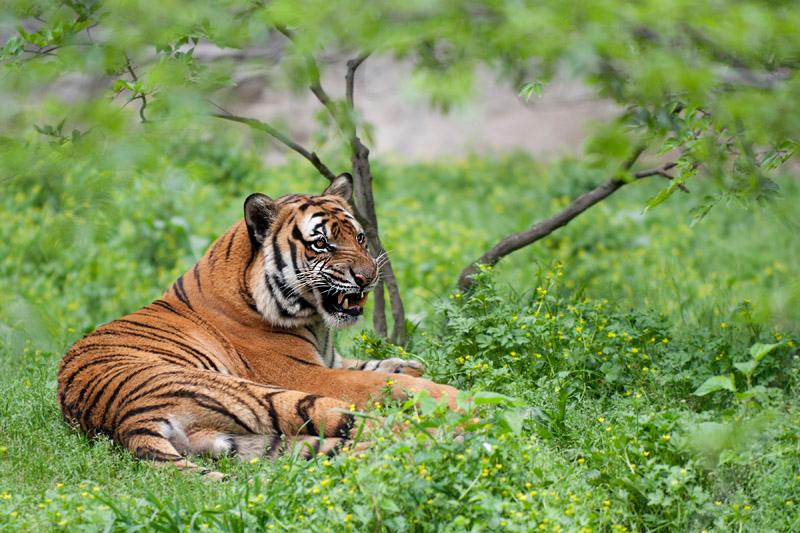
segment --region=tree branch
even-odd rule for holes
[[[354,80],[356,71],[361,64],[369,57],[369,52],[347,61],[346,88],[346,100],[350,109],[354,109]]]
[[[354,210],[356,216],[363,226],[370,246],[370,250],[374,257],[380,257],[386,253],[379,236],[377,216],[375,208],[372,187],[373,178],[369,160],[369,150],[358,137],[356,125],[352,117],[354,113],[354,81],[356,70],[370,54],[366,53],[348,61],[345,82],[346,95],[344,108],[330,97],[322,86],[319,67],[311,53],[305,53],[309,76],[309,89],[326,109],[342,133],[349,138],[351,149],[351,157],[354,182]],[[374,323],[377,334],[385,338],[387,331],[383,286],[388,290],[393,320],[392,342],[403,345],[406,339],[404,306],[391,262],[387,257],[381,269],[381,279],[375,291]],[[294,34],[286,27],[276,26],[277,30],[299,48]]]
[[[403,346],[406,342],[405,311],[396,277],[390,259],[380,240],[372,186],[373,177],[369,160],[369,149],[363,144],[358,136],[355,124],[350,117],[355,114],[354,99],[354,83],[356,71],[370,53],[366,53],[346,62],[348,69],[345,77],[346,89],[346,104],[348,108],[348,122],[342,125],[349,129],[352,155],[352,167],[355,180],[354,185],[354,194],[358,208],[357,215],[364,224],[372,252],[375,257],[387,256],[381,268],[382,281],[379,285],[380,295],[376,292],[374,316],[374,324],[378,333],[385,337],[387,332],[383,286],[388,290],[393,322],[392,341]]]
[[[267,123],[256,119],[235,115],[212,103],[223,112],[211,114],[215,117],[244,124],[256,130],[265,132],[286,146],[299,154],[309,161],[324,177],[331,181],[335,180],[336,176],[319,158],[315,152],[310,152],[306,149],[272,126]]]
[[[145,116],[145,110],[147,106],[147,98],[144,92],[140,92],[131,99],[141,99],[141,104],[139,110],[139,114],[141,122],[144,123],[148,122]],[[125,58],[126,62],[126,68],[134,82],[138,82],[138,77],[135,72],[131,63],[130,58],[127,53],[124,53]]]
[[[458,280],[458,284],[461,290],[468,290],[471,285],[471,276],[477,272],[479,265],[494,265],[507,255],[541,239],[567,224],[586,210],[603,200],[630,182],[617,178],[612,178],[601,185],[577,198],[564,209],[552,217],[537,223],[525,231],[508,235],[495,244],[492,248],[465,268],[461,273]],[[661,176],[671,180],[674,178],[666,172],[675,167],[676,163],[672,162],[655,168],[639,171],[633,174],[634,181],[652,176]],[[633,154],[623,165],[623,170],[627,171],[633,166],[644,150],[644,147],[638,147]],[[682,184],[678,186],[685,192],[689,192]]]

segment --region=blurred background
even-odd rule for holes
[[[683,319],[716,321],[720,313],[743,305],[768,327],[795,327],[799,318],[797,164],[791,160],[798,127],[796,13],[786,4],[735,2],[697,6],[686,2],[522,4],[499,2],[412,3],[406,6],[304,3],[157,3],[144,1],[11,3],[0,19],[2,58],[0,129],[2,208],[0,331],[8,343],[55,347],[98,324],[152,300],[202,254],[207,244],[240,217],[242,199],[255,190],[272,195],[323,190],[326,181],[310,164],[263,129],[212,117],[215,112],[264,122],[319,156],[335,172],[350,170],[348,135],[357,133],[371,150],[376,202],[384,246],[390,251],[413,325],[422,322],[434,300],[452,293],[459,272],[500,238],[557,213],[581,194],[615,176],[631,179],[624,162],[644,146],[634,170],[674,161],[673,183],[658,176],[631,184],[560,231],[500,262],[497,274],[518,291],[530,290],[539,269],[563,262],[567,287],[632,307],[647,306]],[[353,85],[355,106],[347,107],[345,78],[350,60],[368,52]],[[328,109],[309,87],[320,85],[334,104]],[[680,181],[692,192],[672,195]]]

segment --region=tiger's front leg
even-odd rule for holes
[[[397,374],[401,373],[415,377],[422,377],[423,364],[414,360],[407,360],[395,357],[381,360],[376,359],[372,360],[346,359],[342,359],[342,368],[353,370],[372,372],[381,372],[391,374]]]
[[[399,373],[390,374],[378,371],[366,371],[353,369],[320,367],[304,365],[297,367],[297,373],[285,374],[288,379],[275,384],[311,394],[336,398],[352,403],[361,408],[381,398],[387,391],[393,399],[403,400],[408,398],[409,393],[413,394],[425,391],[436,399],[446,400],[449,407],[454,410],[458,410],[456,399],[459,391],[451,386],[435,383],[427,379]]]

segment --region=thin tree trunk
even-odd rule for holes
[[[386,320],[383,289],[384,285],[388,291],[393,322],[392,334],[390,339],[394,344],[404,345],[406,341],[405,318],[404,307],[392,265],[381,242],[379,234],[372,187],[373,178],[369,161],[369,151],[356,135],[352,137],[352,166],[354,178],[354,194],[357,206],[357,213],[365,230],[373,256],[382,257],[381,282],[377,288],[375,296],[374,325],[379,335],[385,336],[388,330]]]

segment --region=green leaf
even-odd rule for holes
[[[720,375],[709,378],[693,392],[694,395],[699,396],[704,396],[708,394],[722,390],[727,390],[732,392],[736,392],[733,377],[729,376]]]
[[[524,421],[527,417],[527,410],[516,409],[518,410],[512,410],[502,413],[499,419],[499,424],[504,431],[518,436],[522,430]]]
[[[758,365],[758,360],[749,360],[751,361],[739,362],[733,363],[733,366],[748,378],[751,376]]]
[[[750,353],[755,361],[759,361],[778,347],[782,343],[767,344],[757,343],[752,345],[750,349]]]
[[[524,98],[526,102],[530,100],[531,96],[535,94],[537,97],[541,98],[543,89],[543,83],[537,80],[532,82],[526,83],[522,86],[519,92],[519,96]]]
[[[519,400],[502,394],[489,391],[480,391],[473,394],[472,398],[474,405],[515,405],[519,404]]]
[[[667,188],[663,189],[655,196],[646,202],[646,210],[652,209],[662,203],[670,197],[678,188],[679,183],[677,180],[673,180]]]

